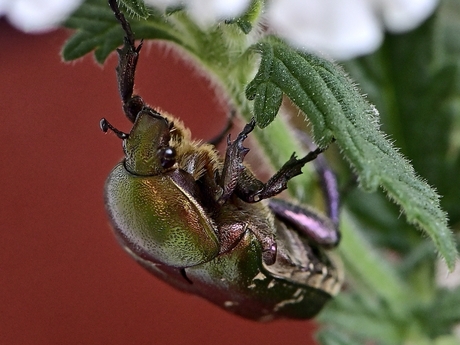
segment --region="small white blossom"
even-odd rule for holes
[[[0,0],[0,16],[5,15],[10,23],[20,30],[27,32],[42,32],[50,30],[56,27],[70,15],[81,4],[82,0]]]
[[[378,1],[374,0],[377,4],[382,16],[383,21],[388,30],[394,33],[405,32],[414,29],[430,15],[435,9],[438,3],[438,0],[382,0]]]
[[[431,14],[436,7],[438,0],[271,0],[268,5],[266,16],[268,26],[277,34],[286,39],[295,46],[304,50],[322,53],[337,59],[343,60],[370,53],[377,49],[382,41],[385,28],[390,31],[396,33],[407,31],[415,28]]]
[[[190,0],[186,1],[176,0],[145,0],[145,4],[160,8],[164,8],[171,6],[184,5],[188,12],[195,21],[197,23],[202,26],[206,26],[211,25],[220,20],[233,18],[242,14],[249,6],[250,0]]]

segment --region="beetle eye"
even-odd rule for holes
[[[162,167],[166,169],[169,168],[175,164],[176,160],[175,161],[176,153],[176,152],[174,148],[170,147],[164,147],[166,148],[162,148],[158,151],[161,157],[161,163]]]

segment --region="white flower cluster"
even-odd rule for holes
[[[432,13],[437,6],[438,0],[267,0],[264,16],[267,27],[274,33],[286,39],[298,48],[323,54],[339,60],[347,59],[370,53],[380,46],[385,29],[395,33],[411,30],[416,27]],[[58,25],[79,6],[82,0],[0,0],[0,16],[5,15],[12,24],[25,32],[39,32],[48,30]],[[236,17],[245,11],[250,4],[250,0],[144,0],[147,5],[162,8],[180,5],[185,6],[191,16],[200,25],[209,25],[219,20]]]
[[[385,29],[395,33],[407,31],[413,29],[423,22],[436,8],[438,0],[268,0],[265,11],[265,23],[272,32],[284,38],[297,48],[326,55],[336,59],[343,60],[370,53],[377,49],[382,42]],[[185,5],[191,15],[197,23],[205,25],[221,19],[232,18],[242,13],[249,6],[250,0],[145,0],[146,4],[162,8],[180,4]]]
[[[53,29],[69,16],[71,13],[79,7],[83,0],[0,0],[0,16],[5,15],[12,25],[25,32],[44,32]]]

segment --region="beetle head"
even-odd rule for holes
[[[171,125],[168,120],[155,111],[149,108],[144,108],[137,116],[133,126],[129,135],[124,139],[123,144],[125,155],[125,166],[127,170],[136,175],[147,176],[157,175],[174,165],[176,153],[173,147],[169,146]]]

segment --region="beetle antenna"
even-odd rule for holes
[[[110,130],[116,134],[118,138],[123,139],[127,139],[129,136],[130,135],[119,130],[113,126],[104,118],[102,118],[100,122],[100,127],[103,132],[106,133]]]

